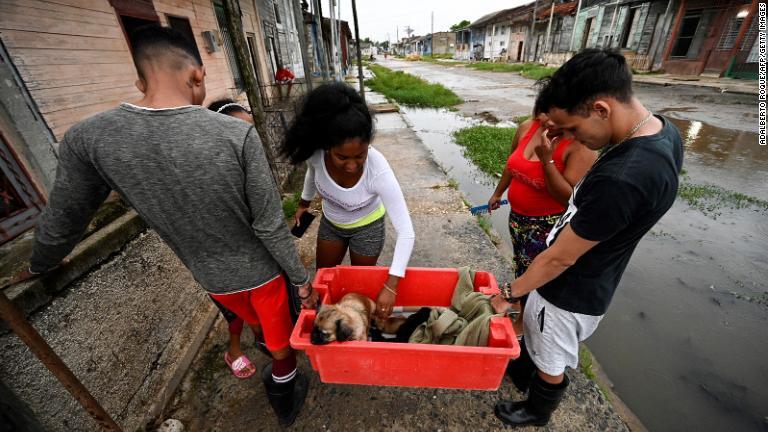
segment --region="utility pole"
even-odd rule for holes
[[[309,56],[308,51],[303,12],[298,1],[294,1],[293,4],[295,18],[300,45],[301,55],[305,78],[307,92],[311,91],[313,86],[311,71],[308,60]]]
[[[434,13],[432,10],[431,15],[431,33],[434,33]]]
[[[261,97],[255,78],[254,72],[251,68],[247,45],[243,32],[239,6],[237,0],[224,0],[223,4],[226,17],[226,25],[235,53],[238,68],[244,83],[245,89],[252,114],[255,128],[258,134],[273,177],[278,187],[280,186],[275,157],[266,128],[266,124]]]
[[[352,0],[352,7],[353,17],[355,28],[356,47],[357,55],[358,77],[360,94],[365,104],[364,79],[362,65],[361,50],[359,32],[358,16],[357,15],[356,0]]]

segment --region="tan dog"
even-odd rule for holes
[[[336,341],[366,341],[368,337],[368,332],[375,308],[375,302],[368,297],[355,293],[346,294],[336,305],[322,305],[316,317],[310,339],[312,344],[321,345]]]

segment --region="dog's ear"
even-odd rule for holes
[[[342,319],[336,319],[336,340],[340,342],[347,341],[351,338],[353,334],[353,330],[348,326],[344,323]]]

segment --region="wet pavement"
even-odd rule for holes
[[[535,96],[534,81],[513,73],[501,73],[473,70],[460,65],[447,66],[421,62],[409,62],[389,59],[376,62],[393,70],[402,70],[434,82],[439,82],[452,90],[464,99],[465,103],[457,107],[462,114],[472,116],[485,111],[492,113],[503,121],[508,121],[517,116],[530,114]],[[683,120],[696,120],[721,128],[744,131],[757,132],[757,113],[754,96],[720,92],[710,88],[697,88],[689,86],[663,86],[635,83],[635,93],[652,111]]]
[[[615,390],[650,430],[768,430],[768,361],[768,284],[768,226],[765,222],[768,212],[761,204],[735,209],[725,196],[731,191],[768,201],[768,150],[757,145],[751,99],[736,95],[720,95],[708,88],[636,86],[638,96],[650,109],[673,118],[686,142],[684,185],[713,185],[723,193],[709,200],[699,210],[680,197],[670,211],[639,244],[604,321],[588,344],[615,385]],[[404,108],[405,117],[472,204],[484,204],[497,182],[465,160],[450,134],[454,130],[481,120],[477,113],[489,112],[504,122],[530,111],[533,100],[532,82],[513,74],[497,74],[428,64],[390,61],[384,65],[414,73],[434,82],[442,82],[466,100],[457,112]],[[506,210],[493,215],[493,225],[507,246]]]

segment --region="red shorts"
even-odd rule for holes
[[[263,285],[249,290],[226,294],[209,294],[216,300],[250,325],[260,325],[263,331],[266,346],[271,352],[281,350],[289,346],[289,340],[292,329],[292,322],[289,314],[288,301],[285,278],[282,274]]]

